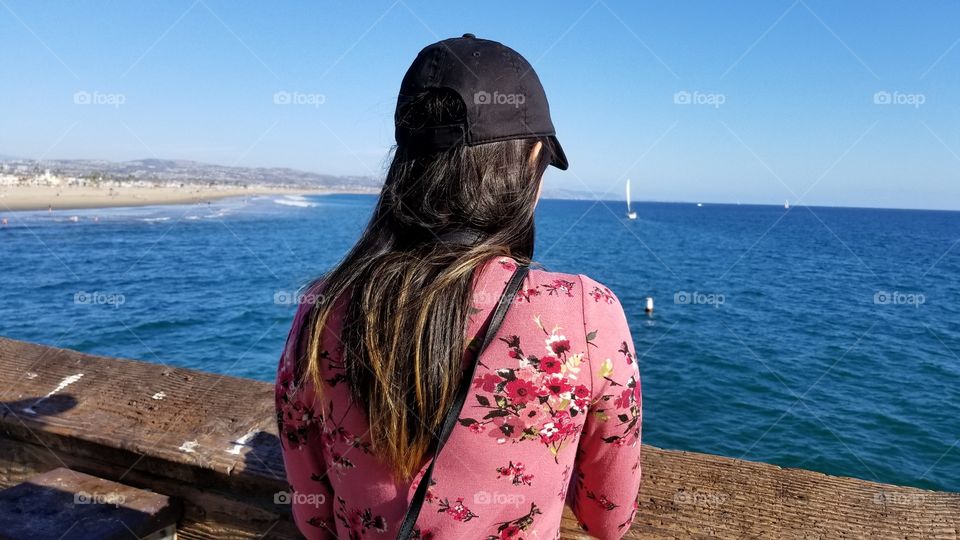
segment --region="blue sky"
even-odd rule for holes
[[[0,0],[0,61],[6,82],[0,86],[0,155],[34,158],[93,158],[117,160],[159,157],[251,166],[282,166],[333,174],[382,175],[393,136],[392,114],[400,78],[419,49],[434,41],[468,32],[507,43],[533,62],[550,98],[554,121],[572,164],[568,172],[550,171],[547,185],[619,199],[625,177],[633,178],[635,198],[643,200],[799,204],[960,209],[960,5],[956,2],[778,1],[732,2],[422,2],[418,1],[243,3],[213,0],[146,2],[36,2]],[[299,94],[303,105],[276,105],[273,98],[279,90]]]

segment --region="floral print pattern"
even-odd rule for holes
[[[575,422],[575,416],[584,414],[591,401],[591,389],[577,380],[584,353],[572,353],[569,339],[561,334],[559,325],[547,332],[538,317],[534,322],[545,335],[543,342],[546,353],[540,356],[525,353],[521,345],[521,339],[517,334],[500,339],[508,346],[508,357],[516,362],[515,366],[508,365],[493,372],[482,373],[474,378],[475,400],[473,410],[480,409],[481,415],[462,416],[458,421],[476,433],[483,433],[488,426],[493,426],[499,444],[510,442],[538,441],[547,448],[555,461],[564,445],[578,434],[583,422]]]
[[[442,499],[439,503],[438,512],[445,513],[452,517],[455,521],[467,522],[479,516],[466,507],[464,503],[464,498],[460,497],[451,505],[447,499]]]
[[[498,534],[488,536],[487,540],[521,539],[525,537],[524,533],[533,525],[535,516],[542,514],[542,513],[535,503],[531,503],[530,509],[528,513],[518,518],[499,523],[497,529]]]
[[[370,508],[361,509],[353,508],[348,510],[346,507],[346,502],[342,497],[337,497],[337,505],[336,518],[349,533],[348,537],[352,540],[361,538],[366,535],[367,531],[384,532],[388,528],[383,517],[374,515]]]
[[[525,473],[525,466],[520,462],[514,464],[511,460],[507,466],[497,468],[498,478],[508,477],[512,480],[513,485],[532,485],[533,475]]]
[[[593,298],[595,302],[604,302],[608,304],[615,304],[615,298],[613,294],[607,287],[594,286],[590,294],[590,296]]]
[[[466,538],[505,539],[557,537],[564,504],[570,504],[582,526],[593,536],[616,539],[626,533],[634,516],[641,473],[639,456],[642,404],[638,365],[624,313],[612,291],[587,277],[531,270],[496,338],[478,360],[469,397],[438,462],[413,534],[415,539]],[[396,482],[368,440],[365,414],[350,397],[338,338],[344,306],[339,307],[325,329],[321,365],[324,384],[322,396],[297,378],[298,336],[309,306],[299,308],[278,369],[276,388],[277,420],[297,526],[307,538],[394,538],[421,475],[408,482]],[[475,279],[476,304],[470,311],[469,336],[476,336],[517,263],[509,258],[497,258],[486,264]]]

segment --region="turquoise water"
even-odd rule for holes
[[[713,453],[893,483],[960,491],[960,356],[960,213],[857,209],[640,203],[636,222],[622,221],[622,203],[546,200],[538,208],[537,259],[551,270],[588,274],[612,287],[627,309],[641,365],[645,400],[644,439],[652,445]],[[359,235],[375,200],[372,196],[336,195],[304,199],[264,197],[204,205],[4,214],[11,222],[0,229],[0,335],[102,354],[269,380],[294,310],[290,301],[299,285],[333,265]],[[644,315],[642,303],[647,295],[655,298],[654,315]]]

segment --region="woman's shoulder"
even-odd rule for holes
[[[581,299],[585,307],[590,303],[619,304],[617,297],[609,287],[597,280],[585,274],[576,274],[550,271],[541,267],[531,267],[528,280],[532,289],[530,294],[553,296],[563,296]]]
[[[619,310],[619,301],[615,293],[605,284],[587,275],[552,271],[534,262],[530,267],[529,272],[521,288],[517,293],[517,302],[534,308],[551,310],[555,308],[571,315],[577,313],[600,315],[610,309]],[[483,272],[484,289],[491,290],[501,288],[520,263],[516,260],[505,256],[492,259]]]

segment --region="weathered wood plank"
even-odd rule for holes
[[[180,517],[179,506],[168,496],[132,487],[61,467],[31,477],[23,482],[0,492],[0,540],[32,540],[38,538],[85,539],[91,538],[108,539],[128,538],[132,535],[142,538],[173,526]]]
[[[143,473],[135,469],[125,477],[124,482],[130,485],[148,487],[158,492],[174,496],[184,502],[183,519],[180,524],[179,534],[184,538],[258,538],[267,533],[270,538],[294,539],[300,537],[286,515],[270,512],[237,500],[234,494],[208,491],[204,484],[188,484],[178,480]],[[101,477],[115,477],[117,468],[113,462],[92,457],[83,457],[61,452],[56,455],[40,445],[0,437],[0,489],[17,484],[36,474],[63,466]]]
[[[265,383],[140,362],[106,358],[0,338],[0,484],[15,483],[26,475],[64,465],[106,478],[182,498],[185,515],[181,531],[183,538],[296,538],[286,506],[274,504],[274,494],[286,487],[274,420],[272,386]],[[643,447],[644,479],[637,516],[627,538],[960,538],[960,495],[886,485],[716,456]],[[562,530],[566,538],[584,537],[568,513]]]
[[[186,526],[180,532],[185,537],[258,537],[269,529],[271,537],[296,538],[287,507],[274,504],[274,494],[287,488],[275,429],[272,388],[268,384],[139,362],[105,358],[0,339],[0,433],[15,450],[0,452],[0,478],[6,486],[23,480],[26,476],[64,465],[101,477],[183,498]]]

